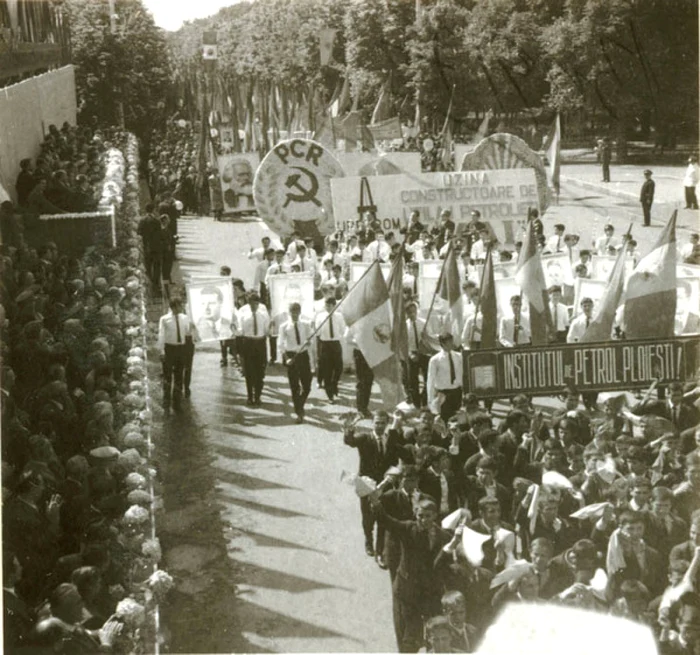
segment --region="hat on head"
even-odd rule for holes
[[[644,171],[644,175],[652,175],[652,171],[649,169],[645,169]]]
[[[120,451],[116,448],[112,446],[103,446],[92,449],[88,454],[95,464],[105,464],[111,462],[116,461],[120,455]]]

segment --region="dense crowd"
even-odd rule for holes
[[[143,308],[138,253],[93,248],[80,257],[61,253],[52,241],[35,246],[23,236],[22,224],[12,206],[4,210],[12,220],[9,240],[3,228],[0,289],[2,341],[2,457],[4,642],[7,653],[26,646],[36,652],[77,652],[119,651],[124,618],[114,616],[132,583],[149,569],[136,572],[133,553],[128,550],[129,524],[124,518],[126,509],[148,520],[151,500],[144,457],[146,442],[130,421],[134,409],[142,408],[129,379],[142,370],[143,353],[133,349],[129,332],[141,325]],[[30,211],[54,211],[53,202],[67,211],[80,208],[69,203],[71,183],[87,173],[93,189],[98,186],[103,146],[87,129],[64,126],[59,133],[52,127],[37,161],[37,171],[47,171],[42,178],[24,165],[17,185],[21,204]],[[67,174],[66,187],[56,194],[37,191],[55,167]],[[90,191],[90,208],[96,195]]]

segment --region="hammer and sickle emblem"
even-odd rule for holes
[[[286,200],[283,206],[284,208],[291,202],[300,202],[298,203],[312,202],[321,208],[322,204],[316,197],[319,187],[317,178],[312,172],[305,168],[294,166],[293,168],[302,172],[310,182],[310,189],[300,184],[301,174],[290,174],[285,183],[289,189],[296,189],[300,192],[297,194],[289,192],[286,195]]]

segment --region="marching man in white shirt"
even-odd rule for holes
[[[171,402],[175,409],[179,409],[183,391],[183,375],[185,366],[187,362],[187,350],[186,339],[193,337],[193,330],[187,315],[182,312],[182,301],[178,298],[172,298],[169,304],[170,312],[160,318],[158,332],[157,345],[162,357],[163,371],[163,407],[168,412]]]
[[[278,341],[279,360],[286,366],[295,412],[297,416],[296,424],[301,424],[304,419],[304,406],[311,389],[312,372],[315,368],[315,358],[313,350],[313,340],[309,341],[314,329],[309,321],[300,320],[301,308],[300,303],[290,303],[289,308],[290,318],[280,327]]]
[[[427,380],[430,358],[421,347],[422,336],[426,326],[426,321],[418,316],[418,305],[412,301],[405,306],[408,347],[408,360],[406,364],[406,385],[410,402],[417,408],[424,407],[427,403]],[[423,377],[423,390],[420,389],[420,377]]]
[[[549,237],[546,243],[546,249],[554,254],[564,252],[567,248],[565,241],[564,233],[566,228],[563,224],[555,224],[554,226],[555,234]]]
[[[617,239],[613,236],[614,232],[614,226],[611,224],[606,224],[604,228],[604,235],[596,239],[594,243],[594,248],[597,255],[601,256],[605,256],[609,254],[608,250],[610,247],[617,248],[619,244]]]
[[[552,319],[552,323],[555,336],[555,342],[560,343],[566,343],[568,329],[570,321],[567,307],[561,302],[562,298],[562,288],[558,285],[552,285],[548,290],[550,298],[550,312]]]
[[[583,312],[571,321],[566,341],[569,343],[574,343],[580,341],[589,325],[592,319],[592,313],[594,304],[592,299],[586,297],[581,300],[580,305]]]
[[[513,313],[513,317],[502,317],[499,328],[499,340],[502,345],[506,347],[515,347],[525,345],[529,345],[531,337],[529,321],[529,317],[522,313],[522,300],[519,295],[511,296],[510,303]]]
[[[242,351],[247,392],[247,405],[253,407],[261,407],[260,398],[263,386],[267,360],[266,340],[269,332],[270,318],[266,307],[260,303],[260,297],[254,290],[247,295],[248,304],[241,307],[238,313],[240,331],[242,336]]]
[[[454,340],[450,333],[443,333],[439,338],[441,351],[435,355],[431,357],[428,368],[427,393],[428,404],[432,412],[439,413],[445,424],[459,409],[462,402],[462,386],[463,366],[461,353],[453,351]]]

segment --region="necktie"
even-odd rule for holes
[[[588,317],[586,317],[586,328],[588,328],[590,324],[590,318]]]
[[[556,333],[558,330],[558,318],[557,305],[553,303],[552,309],[554,316],[554,329]]]
[[[377,444],[378,450],[380,457],[383,456],[383,442],[381,437],[377,437]]]
[[[300,345],[300,335],[298,327],[298,325],[295,321],[294,325],[295,333],[297,344],[298,345]]]
[[[175,321],[177,334],[177,343],[179,344],[182,342],[180,326],[177,314],[174,314]]]
[[[518,345],[518,340],[519,316],[514,317],[513,337],[513,341],[514,345]]]
[[[416,295],[418,294],[417,283],[417,277],[415,276],[414,275],[413,290],[414,295]]]
[[[253,324],[253,336],[258,336],[258,331],[257,316],[255,311],[252,312]]]
[[[420,350],[419,349],[419,342],[417,330],[416,320],[414,319],[413,318],[412,323],[414,336],[416,347],[416,351]]]
[[[450,366],[450,380],[451,384],[455,384],[456,376],[454,362],[453,362],[451,353],[448,352],[447,354]]]
[[[560,251],[561,239],[561,238],[559,235],[558,238],[556,250],[558,252]]]
[[[334,331],[332,315],[329,315],[329,323],[330,339],[334,339]]]
[[[303,273],[304,271],[304,262],[303,258],[300,258],[301,270]]]

